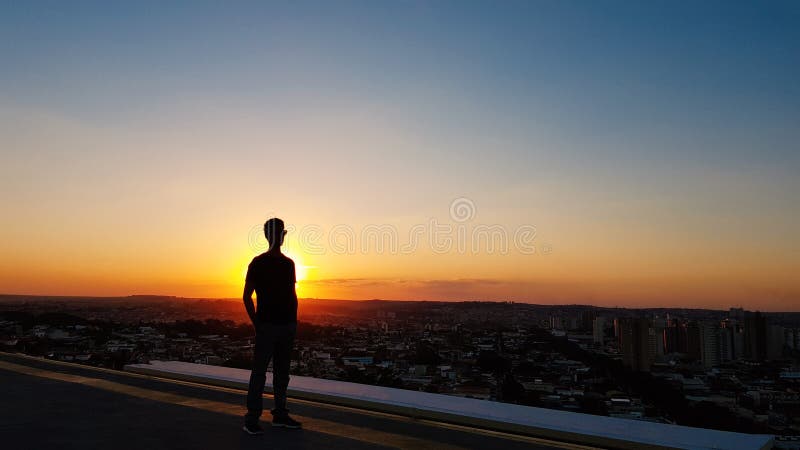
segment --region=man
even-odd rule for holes
[[[247,400],[247,411],[243,430],[251,435],[264,434],[259,422],[263,409],[262,396],[265,384],[267,367],[271,358],[273,362],[273,380],[274,404],[272,426],[291,428],[300,428],[301,424],[290,417],[286,406],[289,375],[290,359],[297,327],[297,298],[295,288],[296,279],[294,262],[280,251],[286,233],[283,220],[271,217],[264,225],[265,236],[269,243],[269,249],[264,253],[255,257],[249,265],[246,277],[243,296],[245,307],[256,332],[252,371],[250,376]],[[252,296],[255,290],[257,297],[257,311],[254,306]]]

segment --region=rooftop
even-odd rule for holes
[[[266,429],[265,436],[246,436],[241,430],[245,394],[243,390],[50,361],[21,355],[0,353],[0,386],[4,386],[0,411],[0,434],[3,448],[26,449],[52,448],[67,449],[105,448],[126,449],[220,449],[225,448],[262,449],[266,446],[289,449],[320,448],[357,450],[396,448],[432,449],[502,448],[506,450],[573,448],[586,448],[546,440],[382,413],[292,398],[290,404],[293,416],[304,423],[304,430]]]
[[[248,371],[172,361],[127,366],[123,372],[39,359],[23,355],[0,353],[0,384],[14,387],[4,398],[0,419],[3,442],[36,448],[56,443],[61,448],[85,448],[109,444],[119,448],[197,448],[262,447],[267,442],[292,448],[383,448],[446,449],[502,447],[508,449],[586,448],[591,445],[614,448],[767,449],[772,447],[772,436],[742,434],[581,414],[471,399],[296,376],[292,378],[289,395],[292,414],[305,424],[302,432],[268,429],[265,438],[245,436],[240,430]]]

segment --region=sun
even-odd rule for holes
[[[286,251],[285,254],[295,262],[295,268],[296,280],[297,282],[295,287],[297,296],[300,298],[307,296],[311,287],[306,281],[309,279],[309,272],[317,267],[308,265],[301,254],[291,251]]]
[[[304,264],[301,256],[293,252],[288,252],[284,252],[284,254],[295,262],[295,266],[296,280],[299,282],[307,279],[308,272],[309,266]]]

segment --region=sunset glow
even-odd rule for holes
[[[235,14],[212,3],[181,11],[160,4],[152,16],[132,4],[83,9],[82,5],[55,4],[42,17],[13,2],[0,7],[0,152],[1,221],[0,293],[96,296],[142,294],[239,298],[248,262],[266,248],[260,229],[268,217],[281,216],[289,227],[285,248],[296,264],[299,297],[354,299],[487,300],[627,306],[684,306],[778,310],[800,310],[800,241],[797,237],[800,189],[800,106],[797,7],[774,4],[726,12],[724,27],[706,21],[719,15],[700,4],[630,13],[626,7],[605,5],[579,12],[559,1],[535,8],[524,1],[497,12],[490,4],[433,3],[419,8],[328,5],[311,13],[301,6],[256,5]]]

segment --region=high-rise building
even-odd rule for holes
[[[784,330],[784,338],[785,346],[792,350],[800,348],[799,343],[800,345],[800,329],[792,329],[788,328]]]
[[[649,338],[654,354],[656,358],[664,356],[666,352],[664,336],[668,321],[661,318],[657,318],[652,320],[650,325],[652,329],[652,333],[649,333]]]
[[[593,339],[594,343],[602,345],[604,342],[605,330],[606,318],[597,316],[594,320],[592,327],[593,335]]]
[[[717,323],[701,323],[698,327],[700,338],[700,361],[705,368],[710,368],[719,365],[722,359],[721,354],[721,330]]]
[[[686,325],[673,320],[668,327],[664,328],[664,340],[665,352],[666,354],[673,353],[681,353],[685,354],[688,353],[688,334]]]
[[[733,335],[732,339],[733,347],[733,359],[736,360],[745,359],[745,335],[744,330],[742,326],[738,326],[733,329]]]
[[[700,361],[702,356],[702,339],[700,325],[696,322],[690,322],[687,326],[687,349],[686,353],[692,360]]]
[[[776,325],[768,325],[767,328],[768,333],[767,338],[767,359],[770,360],[780,359],[783,355],[783,350],[785,342],[784,331],[784,327]]]
[[[656,347],[656,332],[647,319],[641,318],[624,318],[619,320],[620,346],[622,357],[622,361],[625,366],[638,371],[649,371],[651,366],[655,359]]]
[[[593,309],[589,309],[582,312],[580,318],[580,329],[584,331],[593,331],[594,320],[598,317],[597,311]]]
[[[744,339],[743,358],[756,361],[764,361],[767,357],[767,318],[757,311],[754,313],[747,311],[744,314]]]
[[[563,317],[559,316],[550,316],[549,320],[550,322],[550,328],[554,330],[563,330],[565,327],[565,325]]]
[[[734,328],[729,325],[719,328],[719,353],[721,362],[731,361],[735,359],[734,340]]]

